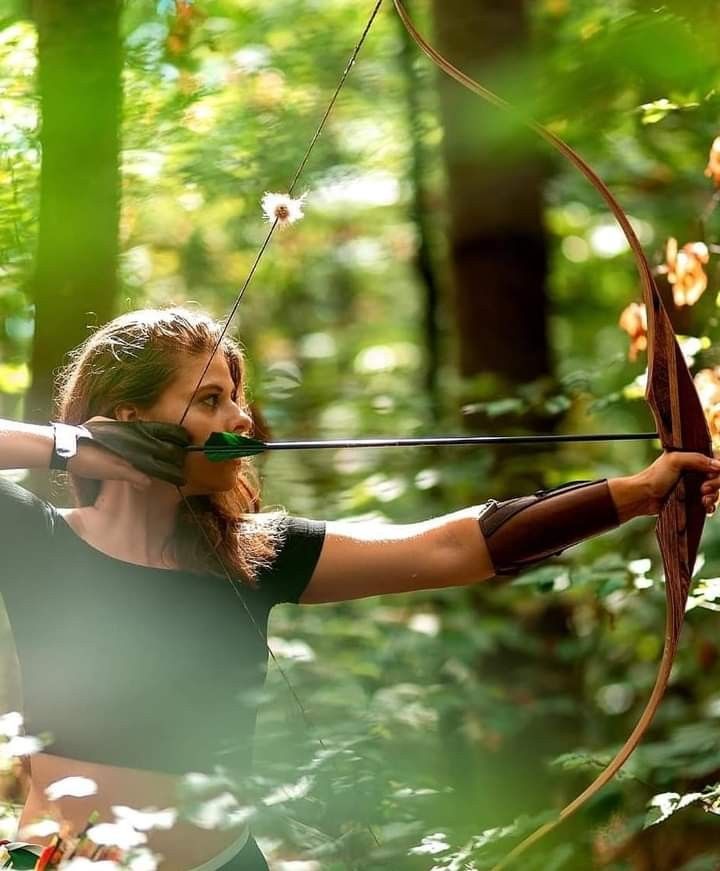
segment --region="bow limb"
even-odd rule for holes
[[[590,166],[565,142],[538,122],[521,116],[512,106],[452,64],[420,34],[404,7],[402,0],[393,0],[395,8],[411,38],[437,66],[465,87],[497,107],[513,114],[547,141],[574,164],[598,191],[618,221],[633,253],[641,281],[648,320],[648,365],[646,398],[654,417],[662,446],[666,450],[696,451],[713,457],[710,434],[699,398],[654,280],[649,263],[627,216],[610,190]],[[635,727],[619,751],[597,778],[553,820],[538,829],[516,846],[492,871],[499,871],[583,805],[617,773],[638,745],[651,722],[664,694],[677,650],[696,556],[704,524],[705,514],[700,489],[703,476],[686,473],[662,506],[657,522],[656,533],[664,565],[667,606],[664,649],[652,693]]]

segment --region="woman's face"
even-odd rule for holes
[[[202,445],[211,433],[216,431],[249,434],[253,426],[252,418],[237,404],[241,399],[237,392],[223,351],[219,349],[214,355],[182,423],[188,432],[193,444]],[[137,415],[141,419],[175,423],[179,423],[207,362],[207,356],[188,355],[182,358],[175,379],[165,390],[155,404]],[[185,495],[196,495],[232,489],[236,483],[240,460],[210,462],[202,452],[189,452],[187,456],[185,468],[187,483],[182,489]]]

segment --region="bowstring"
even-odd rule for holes
[[[312,724],[306,710],[295,689],[267,641],[267,637],[257,622],[241,590],[241,586],[233,578],[224,560],[213,544],[188,499],[182,491],[180,486],[175,486],[185,506],[196,525],[201,531],[210,550],[216,558],[227,580],[240,600],[243,607],[273,663],[278,670],[294,701],[301,714],[305,728],[309,730]],[[383,0],[376,0],[374,7],[352,52],[328,106],[301,161],[288,189],[288,194],[291,195],[333,108],[350,71],[382,6]],[[183,423],[216,353],[225,336],[248,286],[273,235],[279,219],[276,217],[261,246],[250,270],[233,305],[179,421],[179,426]],[[365,820],[364,825],[377,847],[381,845],[371,825]],[[330,757],[328,748],[321,735],[315,735],[316,740],[326,754]]]
[[[375,19],[382,5],[383,0],[376,0],[375,6],[353,51],[327,108],[288,188],[288,194],[291,195],[316,143],[335,104],[341,90]],[[244,282],[211,353],[180,419],[179,424],[182,424],[197,393],[215,354],[223,339],[262,257],[274,233],[278,222],[276,218],[267,235]]]
[[[176,485],[178,492],[195,523],[202,533],[209,548],[216,558],[223,571],[225,577],[238,597],[247,615],[262,641],[263,644],[273,663],[278,670],[289,692],[300,712],[305,729],[309,731],[313,725],[312,719],[308,716],[307,711],[293,685],[269,644],[266,635],[256,620],[241,590],[228,569],[224,559],[213,545],[206,530],[200,522],[192,506],[180,487]],[[321,735],[315,734],[315,740],[330,759],[332,754]],[[371,825],[366,820],[364,824],[377,847],[380,847],[380,843]]]

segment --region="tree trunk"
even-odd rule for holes
[[[53,372],[64,363],[67,351],[88,336],[88,325],[104,323],[113,313],[117,290],[116,272],[119,210],[119,170],[118,166],[121,83],[120,0],[33,0],[32,9],[38,32],[39,90],[42,119],[41,139],[42,155],[38,250],[31,289],[35,310],[35,331],[31,365],[34,380],[26,401],[25,419],[46,423],[50,416]]]
[[[426,397],[431,425],[437,425],[442,419],[443,407],[438,375],[442,361],[440,323],[442,315],[441,300],[444,295],[436,251],[438,230],[432,214],[438,206],[437,197],[430,179],[431,175],[430,157],[425,143],[426,135],[424,82],[415,65],[418,55],[417,47],[408,35],[399,18],[394,16],[400,34],[401,48],[398,56],[399,66],[404,78],[407,122],[410,143],[409,152],[409,176],[411,183],[409,214],[417,233],[417,250],[414,263],[423,299],[422,332],[425,362],[422,388]]]
[[[548,344],[546,287],[548,274],[547,240],[543,224],[543,186],[550,162],[549,154],[518,121],[492,107],[441,72],[438,79],[441,116],[444,128],[443,152],[448,182],[448,248],[454,288],[460,376],[467,379],[477,376],[465,401],[492,401],[516,395],[515,386],[552,374]],[[542,760],[576,744],[582,732],[581,718],[564,713],[544,722],[541,736],[526,729],[514,735],[489,735],[486,749],[461,741],[447,753],[455,787],[463,797],[483,789],[496,798],[484,812],[482,825],[497,825],[523,811],[534,812],[546,806],[548,790],[556,785]],[[501,4],[471,0],[433,0],[434,43],[451,62],[513,103],[518,97],[516,89],[533,78],[527,74],[529,44],[523,0],[510,0]],[[547,685],[570,698],[580,696],[582,675],[551,654],[571,633],[567,608],[552,602],[536,613],[537,624],[528,629],[539,649],[550,653],[528,683],[526,654],[505,646],[480,658],[478,667],[489,674],[503,673],[503,690],[521,705],[534,703]],[[540,480],[523,481],[527,474],[521,463],[509,464],[509,451],[494,451],[495,466],[487,471],[480,492],[500,498],[521,494],[541,484]],[[463,420],[477,432],[498,432],[519,420],[514,416],[493,417],[477,414]],[[495,592],[484,584],[472,588],[471,605],[485,615],[492,612]],[[541,411],[523,415],[523,427],[550,431],[554,421]],[[476,772],[467,767],[468,752],[482,759]],[[514,612],[500,608],[497,612],[509,621]],[[504,485],[495,489],[492,475],[497,475]],[[450,721],[444,725],[454,735],[458,731]]]
[[[448,180],[449,212],[449,249],[455,288],[460,373],[465,378],[488,372],[500,377],[487,379],[489,394],[474,399],[498,399],[498,388],[512,394],[512,386],[550,373],[551,364],[547,343],[546,306],[547,248],[542,218],[542,190],[548,159],[539,156],[536,142],[520,124],[487,104],[442,73],[439,80],[441,114],[445,132],[443,148]],[[455,64],[481,82],[496,87],[512,100],[507,88],[514,88],[506,72],[524,67],[529,49],[524,0],[511,0],[503,4],[479,3],[475,0],[434,0],[435,45]],[[504,76],[506,85],[496,83]]]

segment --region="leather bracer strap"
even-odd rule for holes
[[[619,518],[606,478],[593,481],[572,481],[547,490],[537,490],[534,495],[515,498],[499,502],[492,499],[483,505],[478,520],[485,539],[496,575],[513,575],[551,556],[557,556],[567,547],[619,525]]]

